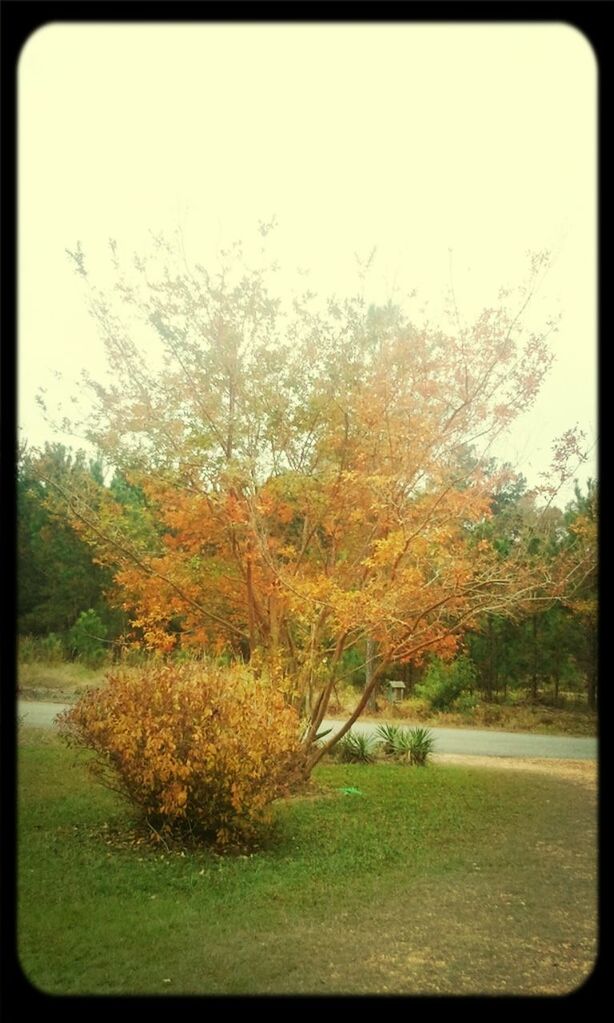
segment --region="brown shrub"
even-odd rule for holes
[[[483,724],[487,725],[500,723],[504,717],[503,709],[498,706],[490,704],[482,704],[474,709],[473,716],[476,724]]]
[[[417,697],[410,697],[406,699],[389,705],[392,716],[407,719],[419,721],[427,720],[433,717],[433,712],[428,700]]]
[[[109,674],[106,688],[90,691],[60,717],[60,733],[69,744],[84,747],[97,755],[90,766],[100,781],[123,795],[140,810],[152,827],[183,835],[187,833],[220,847],[250,844],[266,819],[265,807],[285,792],[299,751],[299,724],[296,712],[287,706],[282,693],[265,680],[255,680],[245,668],[223,668],[185,663]]]

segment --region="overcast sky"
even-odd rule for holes
[[[223,244],[253,235],[259,221],[277,218],[273,247],[284,268],[310,267],[310,286],[323,293],[353,290],[357,253],[364,257],[377,246],[370,296],[377,301],[414,291],[435,308],[452,279],[462,317],[495,303],[499,286],[519,283],[527,267],[527,250],[552,249],[555,262],[535,302],[534,317],[562,313],[560,329],[552,340],[557,359],[535,410],[519,423],[501,453],[532,481],[549,462],[552,439],[577,422],[595,446],[597,414],[596,257],[596,163],[597,69],[591,46],[579,32],[564,24],[427,25],[411,24],[49,25],[31,36],[19,64],[19,427],[34,445],[52,438],[34,402],[39,386],[62,398],[79,393],[79,369],[103,373],[102,348],[64,249],[80,241],[94,267],[103,265],[110,236],[128,251],[147,248],[149,231],[182,229],[188,260],[212,262]],[[594,448],[591,462],[577,471],[581,480],[596,473]]]

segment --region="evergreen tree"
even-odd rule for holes
[[[17,498],[18,528],[17,567],[18,634],[46,635],[50,632],[64,634],[73,626],[81,612],[91,609],[101,618],[110,635],[116,635],[123,626],[123,616],[107,604],[105,592],[112,584],[111,571],[93,561],[91,549],[75,532],[67,519],[48,507],[46,489],[25,446],[19,453],[17,468]],[[100,461],[88,460],[82,451],[74,455],[62,444],[45,444],[44,456],[59,475],[73,477],[81,473],[89,474],[96,482],[102,483],[103,469]]]

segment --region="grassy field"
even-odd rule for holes
[[[570,779],[548,774],[435,764],[428,767],[323,765],[316,773],[316,794],[275,805],[275,830],[267,846],[248,857],[218,858],[205,851],[183,853],[121,843],[131,816],[113,794],[95,786],[82,763],[53,734],[25,728],[20,731],[18,932],[20,961],[31,982],[49,994],[564,994],[580,986],[591,972],[596,953],[596,799],[589,775]],[[361,794],[346,794],[341,789],[352,786]]]

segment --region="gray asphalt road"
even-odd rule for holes
[[[19,699],[17,702],[17,712],[18,718],[22,720],[24,724],[32,726],[49,728],[53,727],[55,716],[70,706],[69,704],[37,701],[28,701]]]
[[[443,728],[431,728],[435,743],[434,752],[480,756],[519,757],[569,759],[597,759],[597,742],[596,738],[541,735],[490,730]],[[39,727],[52,727],[55,716],[70,705],[56,703],[19,700],[17,712],[24,724]],[[355,731],[375,732],[377,725],[367,722],[359,722],[353,726]],[[332,727],[337,731],[344,723],[339,720],[324,721],[322,728]]]
[[[429,729],[434,739],[434,752],[444,754],[460,754],[478,756],[572,759],[597,759],[597,739],[589,737],[577,737],[542,735],[526,733],[471,729],[443,728],[434,727]],[[353,727],[353,731],[371,733],[376,732],[377,724],[359,721]],[[328,720],[323,723],[322,729],[332,726],[337,731],[344,723],[339,720]]]

